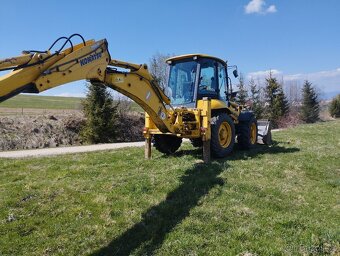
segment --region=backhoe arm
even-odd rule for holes
[[[85,79],[89,80],[92,84],[102,84],[120,92],[133,100],[141,106],[149,115],[157,127],[162,132],[169,132],[173,133],[176,129],[173,127],[174,117],[173,113],[167,110],[166,105],[170,104],[170,99],[166,96],[147,69],[146,65],[139,65],[116,60],[111,60],[108,50],[108,45],[106,40],[95,41],[93,40],[85,41],[80,35],[76,34],[68,38],[64,37],[60,38],[46,51],[25,51],[21,56],[0,60],[0,71],[9,70],[13,70],[0,78],[0,102],[12,97],[22,92],[37,93],[74,81]],[[57,41],[65,39],[64,45],[56,53],[51,53],[51,49]],[[75,36],[80,36],[84,42],[76,45],[72,45],[71,38]],[[64,50],[63,49],[67,42],[72,46]],[[124,72],[119,70],[116,68],[122,68],[130,71]]]
[[[0,102],[16,95],[22,92],[34,93],[38,93],[63,84],[74,81],[84,79],[96,79],[102,81],[105,79],[105,71],[110,58],[107,48],[107,44],[106,40],[101,40],[96,42],[92,40],[87,41],[83,40],[83,43],[73,46],[70,40],[74,35],[67,39],[63,46],[70,41],[71,47],[62,51],[62,48],[52,54],[50,50],[57,41],[65,37],[60,38],[46,51],[24,51],[21,56],[0,60],[0,71],[7,70],[13,70],[0,78]]]
[[[163,132],[169,132],[173,133],[174,131],[173,125],[174,121],[166,106],[170,104],[170,100],[159,87],[152,76],[148,71],[146,65],[138,65],[117,60],[113,60],[108,64],[111,66],[130,69],[130,72],[122,72],[118,71],[114,68],[110,67],[106,69],[105,82],[104,80],[105,85],[125,95],[133,100],[143,108],[149,115],[159,130]],[[95,80],[90,82],[95,83]]]

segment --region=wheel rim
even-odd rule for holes
[[[232,131],[231,127],[228,122],[224,122],[220,125],[219,130],[219,141],[220,145],[224,148],[226,148],[230,145],[232,137]]]
[[[250,129],[250,140],[251,144],[255,144],[257,139],[257,133],[256,129],[257,131],[256,123],[252,123]]]

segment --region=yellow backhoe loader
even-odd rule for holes
[[[21,56],[0,60],[0,71],[10,70],[10,72],[0,77],[0,102],[21,93],[38,93],[77,80],[85,79],[94,84],[99,84],[107,86],[129,97],[141,106],[145,111],[145,127],[143,131],[145,139],[145,158],[151,158],[151,141],[156,149],[165,154],[173,154],[180,146],[183,138],[189,138],[194,146],[203,147],[203,160],[209,163],[211,154],[215,157],[225,157],[232,151],[236,140],[241,148],[248,149],[254,146],[257,142],[258,129],[257,122],[252,112],[246,110],[241,106],[231,101],[233,94],[230,79],[228,75],[228,66],[226,62],[218,58],[200,54],[192,54],[173,57],[167,60],[169,67],[168,87],[163,90],[149,72],[146,64],[140,65],[117,60],[111,59],[108,49],[108,44],[105,39],[97,41],[93,40],[85,41],[81,35],[75,33],[69,37],[62,37],[56,40],[47,51],[28,50],[23,52]],[[82,42],[74,45],[72,41],[76,37],[81,38]],[[62,43],[60,49],[52,51],[55,46]],[[233,70],[234,76],[237,77],[237,70]],[[265,136],[271,132],[265,129],[267,134],[262,134]],[[70,47],[65,49],[66,45]]]

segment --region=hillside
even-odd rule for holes
[[[339,255],[340,249],[339,219],[340,173],[340,120],[299,127],[273,133],[275,143],[272,147],[258,146],[253,151],[236,151],[228,158],[214,161],[209,165],[202,164],[200,152],[186,143],[175,156],[166,157],[155,151],[151,161],[144,160],[143,149],[138,148],[55,157],[0,161],[0,255],[165,255],[322,255],[326,254]]]
[[[82,107],[81,102],[84,98],[51,96],[44,96],[21,94],[1,103],[0,104],[0,151],[23,149],[31,149],[38,148],[71,146],[80,145],[84,143],[79,133],[82,125],[85,119],[81,109]],[[138,141],[143,140],[142,131],[144,124],[143,111],[135,102],[123,100],[119,102],[119,121],[117,129],[118,135],[115,141],[120,142]],[[118,105],[118,100],[114,102]]]
[[[44,109],[77,109],[75,110],[81,109],[81,102],[82,98],[72,97],[43,96],[35,95],[20,94],[16,96],[5,101],[0,104],[0,108],[21,108]]]
[[[83,98],[75,97],[46,96],[26,94],[20,94],[16,96],[5,101],[0,104],[0,115],[11,114],[19,114],[23,111],[24,114],[41,114],[56,113],[54,112],[61,113],[59,112],[65,113],[65,110],[71,111],[78,110],[82,109],[81,102]],[[128,106],[132,110],[130,111],[142,112],[142,110],[136,103],[131,101],[127,102],[123,101],[124,107]]]

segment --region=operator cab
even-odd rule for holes
[[[192,54],[190,55],[186,55],[174,57],[167,60],[169,65],[168,94],[171,100],[171,104],[177,106],[196,107],[197,100],[207,97],[220,100],[227,101],[229,100],[229,90],[230,90],[228,81],[227,64],[223,60],[206,55],[198,54]]]

